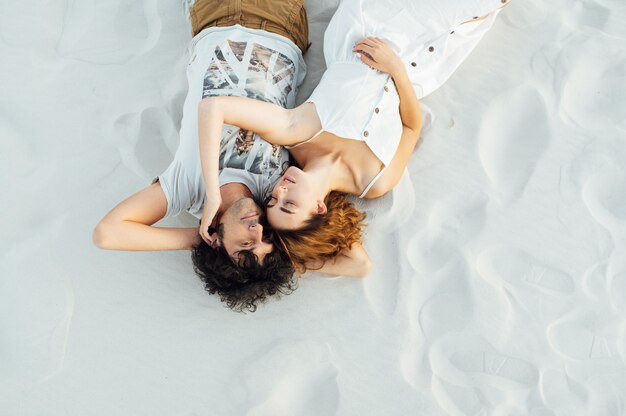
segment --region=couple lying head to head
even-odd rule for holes
[[[283,230],[268,225],[264,211],[253,199],[248,197],[238,200],[225,210],[218,219],[215,234],[215,243],[210,245],[203,241],[194,246],[191,256],[196,274],[200,277],[209,293],[218,295],[229,308],[239,311],[254,311],[259,303],[265,302],[269,297],[289,294],[297,287],[293,272],[304,273],[307,269],[319,271],[326,262],[331,261],[343,251],[349,251],[354,244],[360,244],[364,215],[349,202],[344,193],[330,192],[323,202],[326,207],[323,212],[312,212],[298,224],[291,223],[293,229]],[[275,204],[269,197],[265,212],[270,212]],[[279,180],[274,189],[282,185]],[[301,204],[307,201],[304,197]]]
[[[313,142],[292,149],[291,156],[300,167],[290,166],[290,154],[283,145],[300,143],[311,137],[320,126],[316,110],[310,103],[295,108],[296,92],[304,77],[305,66],[300,49],[281,35],[237,26],[208,28],[194,37],[187,73],[189,91],[184,104],[179,146],[172,162],[155,183],[119,204],[96,227],[93,240],[102,248],[140,250],[191,249],[195,271],[204,283],[207,291],[218,295],[233,310],[253,310],[270,297],[289,293],[297,287],[293,275],[309,269],[336,275],[363,276],[369,271],[369,259],[360,244],[364,217],[347,199],[346,193],[359,195],[380,169],[381,163],[364,142],[347,140],[323,133]],[[172,229],[152,226],[160,219],[178,214],[185,211],[201,219],[200,229]],[[222,99],[246,100],[240,107],[237,101],[215,101]],[[294,115],[301,122],[289,123]]]
[[[303,0],[287,3],[274,0],[245,3],[247,9],[230,17],[233,7],[210,0],[198,0],[192,11],[194,34],[187,74],[189,90],[184,104],[179,146],[172,162],[153,184],[117,205],[100,221],[93,233],[94,242],[101,248],[128,250],[192,249],[194,268],[208,292],[217,294],[228,307],[238,311],[255,310],[258,305],[273,296],[290,293],[297,286],[293,273],[313,269],[340,275],[355,274],[333,259],[340,253],[350,251],[360,243],[363,216],[346,199],[345,195],[332,192],[319,196],[319,189],[309,187],[316,181],[306,180],[307,174],[290,165],[290,155],[283,146],[267,142],[251,129],[233,122],[218,129],[215,143],[215,177],[209,177],[204,170],[201,109],[205,99],[225,96],[246,97],[282,108],[294,108],[298,86],[303,82],[306,67],[302,55],[308,34]],[[211,219],[198,233],[198,229],[168,228],[153,226],[158,220],[186,211],[199,218],[208,207],[214,209]],[[255,21],[260,16],[271,21]],[[207,235],[200,238],[204,227]],[[209,185],[216,185],[210,193]],[[325,267],[333,261],[333,268]]]
[[[433,91],[451,75],[491,25],[502,1],[426,3],[428,13],[419,12],[413,0],[341,2],[325,32],[324,57],[328,68],[307,102],[295,107],[295,94],[306,73],[302,55],[309,34],[303,0],[287,2],[276,0],[237,1],[197,0],[191,13],[194,32],[187,74],[190,89],[184,105],[179,147],[172,163],[153,185],[122,202],[103,219],[94,232],[94,240],[99,247],[131,250],[192,249],[194,266],[209,292],[217,294],[233,310],[251,310],[271,296],[289,293],[295,288],[293,273],[311,269],[337,275],[365,276],[370,270],[369,258],[360,244],[364,215],[347,201],[346,193],[372,199],[385,194],[399,182],[419,138],[422,120],[416,89],[422,96]],[[159,218],[188,211],[201,220],[199,229],[164,229],[152,226]],[[282,146],[291,146],[291,156],[299,167],[289,166],[289,152]],[[464,21],[466,15],[488,17]],[[252,198],[265,202],[264,211]],[[427,18],[428,25],[413,24]],[[421,27],[425,31],[406,37]],[[463,37],[450,36],[456,32],[463,31]]]

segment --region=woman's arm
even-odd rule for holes
[[[400,143],[391,161],[381,176],[372,187],[365,196],[366,200],[382,196],[395,187],[401,178],[408,163],[411,158],[414,149],[419,139],[419,134],[404,125]]]
[[[269,142],[280,145],[293,144],[306,140],[318,131],[321,124],[312,104],[307,104],[291,110],[285,109],[277,105],[242,97],[212,97],[201,100],[199,105],[198,126],[200,157],[206,191],[206,201],[213,202],[205,204],[200,227],[200,235],[208,244],[212,244],[212,238],[209,234],[208,227],[211,223],[219,208],[221,200],[219,189],[219,157],[221,134],[224,123],[229,124],[257,133]]]
[[[332,275],[339,276],[364,277],[368,275],[371,269],[371,262],[367,253],[360,243],[355,243],[349,250],[345,250],[333,259],[328,261],[319,269],[312,268],[313,271],[320,272]]]
[[[414,131],[419,135],[422,124],[422,117],[418,100],[409,78],[404,64],[398,56],[381,38],[373,37],[369,37],[361,40],[355,46],[354,51],[361,53],[361,60],[369,66],[382,72],[388,73],[394,81],[400,100],[399,109],[401,118],[403,125]]]
[[[244,97],[209,97],[201,100],[199,107],[199,141],[212,139],[206,135],[213,133],[219,136],[223,124],[230,124],[257,133],[270,143],[280,145],[289,145],[296,144],[309,138],[321,129],[321,123],[318,118],[313,104],[306,103],[292,109],[283,108],[278,105]]]
[[[133,251],[150,250],[174,250],[191,249],[193,245],[199,242],[198,228],[161,228],[151,226],[166,215],[167,201],[159,183],[155,183],[124,200],[110,211],[98,224],[94,230],[93,235],[94,244],[100,248],[114,250],[129,250]]]
[[[384,173],[365,196],[367,198],[375,198],[383,195],[397,185],[411,157],[413,151],[417,143],[422,126],[422,116],[418,100],[407,73],[404,65],[400,59],[381,38],[366,38],[355,45],[355,51],[365,52],[361,56],[362,61],[376,69],[390,74],[395,84],[400,99],[399,110],[403,128],[401,139],[393,159],[385,169]]]
[[[393,79],[400,99],[399,108],[400,115],[403,125],[414,131],[419,136],[422,126],[422,116],[418,100],[405,68],[402,64],[394,73],[390,73]]]

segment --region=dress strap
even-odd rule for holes
[[[384,172],[386,167],[383,167],[379,173],[374,177],[366,187],[363,192],[359,195],[359,198],[364,198],[365,196],[376,182],[382,175]]]
[[[285,145],[282,147],[289,149],[305,144],[311,141],[324,131],[324,129],[321,129],[310,138],[302,142],[294,144],[295,145]]]

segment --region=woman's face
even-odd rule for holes
[[[319,213],[325,213],[326,208],[323,203],[317,199],[314,194],[314,188],[311,182],[314,178],[296,167],[293,166],[288,168],[280,180],[276,183],[266,207],[266,213],[268,222],[275,228],[281,230],[293,230],[301,228],[306,220]]]

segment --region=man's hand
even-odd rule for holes
[[[201,237],[209,246],[214,247],[216,246],[218,236],[216,230],[213,229],[216,225],[217,220],[216,215],[221,205],[221,195],[219,191],[209,194],[208,192],[205,197],[205,201],[200,226],[199,233]],[[209,231],[209,227],[211,227],[211,232]]]

